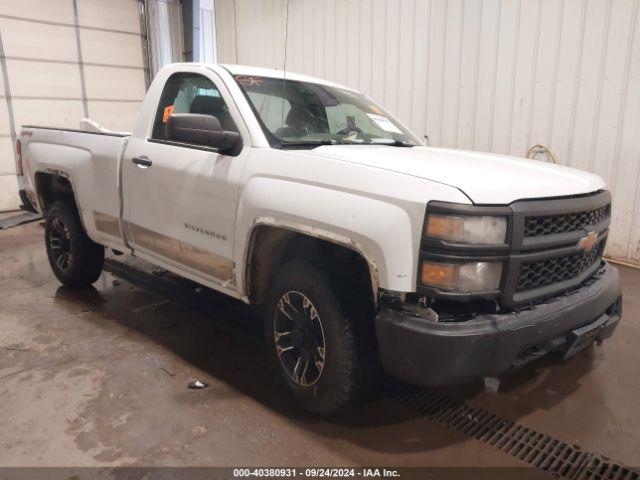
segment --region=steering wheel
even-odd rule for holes
[[[357,127],[347,127],[343,129],[336,133],[341,135],[346,136],[354,132],[360,134],[364,132],[359,128]]]

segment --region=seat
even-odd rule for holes
[[[275,135],[280,138],[295,137],[301,137],[310,133],[322,133],[328,131],[320,122],[308,109],[301,105],[297,104],[293,104],[285,119],[286,126],[276,130]]]

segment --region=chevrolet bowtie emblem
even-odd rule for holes
[[[598,240],[598,235],[595,231],[591,231],[586,236],[581,238],[578,242],[578,249],[585,251],[590,251],[596,244]]]

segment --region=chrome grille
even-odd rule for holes
[[[599,224],[610,216],[610,203],[595,209],[572,213],[555,215],[537,216],[530,216],[525,218],[524,237],[536,237],[560,233],[575,232],[587,227]]]
[[[599,261],[604,247],[604,241],[602,240],[588,252],[579,252],[561,256],[553,257],[521,264],[519,271],[515,291],[520,292],[535,289],[558,283],[575,278],[582,274]]]

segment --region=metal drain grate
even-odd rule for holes
[[[445,426],[494,447],[555,477],[576,480],[640,480],[640,472],[615,462],[604,456],[582,450],[579,446],[571,445],[513,422],[501,418],[485,410],[473,407],[461,400],[452,397],[433,389],[410,389],[396,394],[393,398],[396,402]]]

